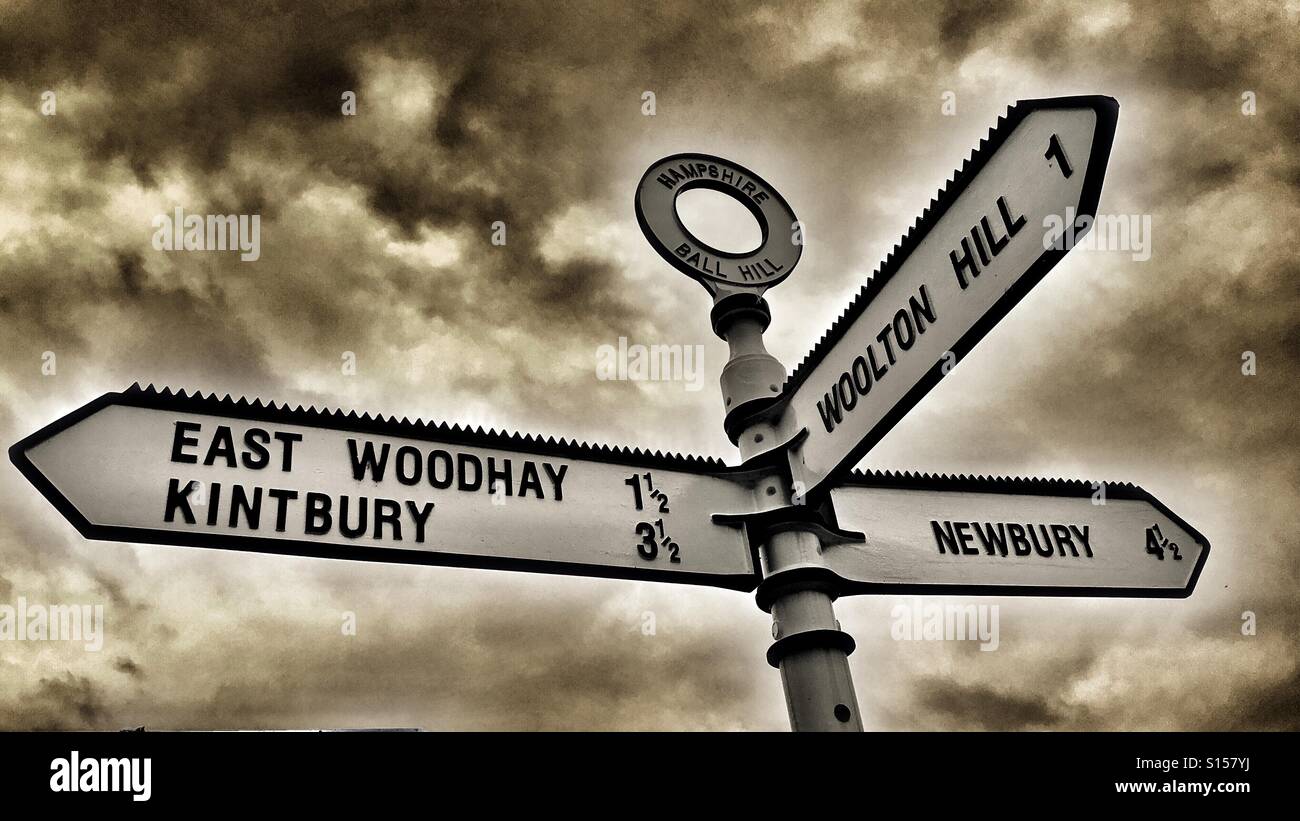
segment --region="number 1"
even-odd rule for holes
[[[1048,149],[1043,156],[1050,161],[1055,158],[1060,169],[1064,177],[1068,179],[1072,174],[1073,169],[1066,156],[1057,134],[1053,133],[1050,138]]]

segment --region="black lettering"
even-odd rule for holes
[[[407,508],[416,527],[415,543],[423,543],[425,539],[425,534],[426,524],[434,508],[434,502],[426,502],[421,508],[417,508],[414,502],[408,500],[406,503]]]
[[[854,359],[851,369],[854,386],[858,393],[865,395],[870,391],[871,383],[867,362],[861,355]]]
[[[233,468],[237,466],[231,429],[227,426],[219,425],[204,460],[203,465],[212,466],[218,457],[224,457],[228,467]]]
[[[987,216],[983,216],[980,221],[980,226],[991,253],[995,257],[1009,242],[1009,236],[1003,236],[997,239],[993,234]]]
[[[312,535],[322,535],[328,533],[332,525],[332,517],[330,512],[332,503],[331,497],[325,494],[314,492],[308,492],[306,496],[306,510],[305,533]]]
[[[1008,238],[1013,238],[1026,223],[1026,219],[1023,214],[1013,219],[1010,215],[1010,211],[1004,196],[998,198],[997,203],[999,210]]]
[[[867,358],[871,368],[872,374],[872,378],[875,382],[879,382],[883,376],[887,373],[887,366],[883,367],[879,366],[876,360],[873,347],[868,346],[867,351]]]
[[[401,507],[398,502],[388,499],[375,499],[374,538],[381,539],[383,527],[385,523],[391,524],[394,541],[402,541],[401,526],[399,519]]]
[[[931,520],[932,529],[940,555],[949,552],[954,555],[958,555],[959,551],[957,541],[954,535],[951,521],[944,521],[941,526],[938,521]],[[945,552],[945,546],[949,548]]]
[[[962,553],[971,555],[978,554],[978,549],[972,546],[968,546],[974,537],[970,534],[969,530],[971,525],[967,522],[956,522],[954,525],[954,531],[962,547]]]
[[[877,341],[881,342],[885,347],[888,361],[891,366],[896,363],[896,358],[892,347],[889,342],[888,338],[891,328],[887,325],[876,337]]]
[[[244,467],[251,469],[263,469],[269,462],[269,453],[266,447],[270,440],[270,435],[266,430],[258,428],[250,428],[244,432],[244,442],[246,450],[240,457]]]
[[[387,442],[383,444],[377,458],[373,444],[369,441],[365,441],[363,453],[358,457],[357,444],[356,439],[348,438],[349,453],[354,477],[357,481],[363,481],[368,471],[375,482],[383,481],[390,446]]]
[[[504,468],[498,471],[496,458],[488,457],[488,492],[497,493],[498,481],[504,479],[504,492],[506,496],[513,496],[511,459],[504,459]]]
[[[817,407],[827,432],[832,432],[835,424],[842,422],[842,411],[840,406],[838,390],[833,386],[831,392],[824,394],[824,400],[817,403]],[[833,415],[834,423],[830,420]]]
[[[909,314],[905,309],[900,309],[896,314],[893,320],[893,329],[900,348],[905,351],[910,349],[916,338],[916,333]]]
[[[552,483],[553,489],[553,499],[560,502],[563,498],[562,485],[568,466],[560,464],[558,472],[552,468],[551,464],[543,462],[543,467]]]
[[[950,261],[960,287],[964,291],[968,286],[968,280],[963,274],[963,270],[968,270],[972,279],[979,276],[980,270],[974,259],[968,241],[963,237],[960,244],[962,256],[958,257],[955,251],[950,251]]]
[[[844,411],[850,411],[855,407],[857,399],[857,395],[851,375],[846,372],[841,375],[837,384],[837,388]]]
[[[252,501],[248,497],[247,492],[242,485],[236,484],[231,486],[231,505],[228,526],[234,528],[238,526],[239,515],[242,509],[245,521],[250,529],[257,530],[260,525],[260,512],[262,500],[262,487],[254,487]]]
[[[480,460],[472,454],[460,453],[458,457],[458,489],[462,491],[471,491],[478,490],[482,484],[482,465]],[[473,483],[468,482],[467,476],[468,472],[467,467],[472,465],[474,472]]]
[[[1053,555],[1053,546],[1048,532],[1045,526],[1039,525],[1036,530],[1034,525],[1028,525],[1027,529],[1036,550],[1042,556],[1049,557]],[[1038,539],[1038,530],[1041,530],[1043,537],[1041,541]]]
[[[350,525],[348,519],[348,512],[350,497],[343,494],[339,499],[339,530],[341,534],[349,538],[356,538],[364,534],[367,529],[368,507],[368,498],[363,496],[357,497],[360,504],[356,504],[358,515],[358,523],[354,526]]]
[[[1071,524],[1070,528],[1078,539],[1085,551],[1085,555],[1089,558],[1093,558],[1093,553],[1090,546],[1089,539],[1089,526],[1084,525],[1081,529],[1072,525]]]
[[[220,483],[213,482],[209,488],[208,503],[208,512],[206,522],[209,526],[216,526],[219,512],[219,503],[221,495],[221,487]]]
[[[920,303],[914,295],[909,300],[909,305],[918,335],[925,332],[926,326],[924,319],[933,324],[936,320],[936,313],[928,293],[927,287],[923,284],[919,287]]]
[[[281,456],[279,456],[279,468],[288,474],[294,467],[294,443],[303,441],[303,434],[292,434],[278,429],[274,435],[281,446]]]
[[[285,532],[287,517],[287,505],[289,501],[297,498],[299,493],[294,490],[272,488],[266,493],[269,497],[275,499],[277,503],[276,513],[275,530],[278,532]]]
[[[400,446],[396,452],[395,465],[395,475],[399,482],[409,486],[420,482],[423,463],[422,455],[417,448],[410,446]],[[409,469],[405,469],[409,460]]]
[[[970,235],[973,241],[974,247],[983,266],[987,268],[991,260],[978,233],[977,225],[970,230]]]
[[[1060,142],[1057,134],[1053,133],[1050,138],[1048,148],[1045,152],[1044,157],[1050,161],[1054,156],[1058,162],[1058,167],[1064,178],[1069,178],[1072,174],[1073,169],[1065,154],[1063,147]]]
[[[195,518],[189,502],[189,495],[194,487],[194,482],[186,482],[183,492],[180,486],[180,480],[171,477],[168,487],[164,517],[164,521],[169,523],[174,521],[175,513],[179,511],[187,524],[195,524]]]
[[[519,496],[524,497],[531,488],[534,492],[536,497],[540,499],[544,498],[539,475],[536,464],[533,461],[529,460],[524,462],[523,468],[521,472],[521,480],[519,488]]]
[[[1008,555],[1005,531],[1005,525],[998,522],[996,532],[992,523],[986,523],[982,526],[978,523],[974,523],[976,532],[984,546],[988,555],[1000,554],[1002,556]]]
[[[1054,524],[1050,527],[1056,541],[1059,553],[1062,557],[1066,555],[1067,544],[1071,553],[1075,558],[1079,556],[1078,552],[1070,536],[1070,531],[1066,526]]]
[[[197,463],[197,455],[183,453],[183,447],[195,446],[199,443],[197,438],[187,436],[186,434],[199,431],[201,427],[200,423],[176,421],[171,457],[171,461],[181,463]]]
[[[1025,528],[1021,525],[1017,523],[1009,523],[1007,527],[1014,553],[1018,556],[1027,556],[1031,554],[1032,549],[1026,537]]]
[[[453,462],[451,455],[445,450],[434,450],[429,453],[427,469],[429,482],[434,488],[445,489],[450,487],[454,479]],[[439,478],[436,463],[440,462],[444,464],[443,478]]]

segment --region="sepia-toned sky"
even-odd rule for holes
[[[1150,259],[1122,250],[1075,250],[865,460],[867,467],[1138,482],[1203,532],[1214,550],[1189,600],[981,599],[1000,606],[1000,647],[984,653],[972,642],[896,642],[890,636],[892,597],[840,599],[836,613],[859,647],[850,660],[867,729],[1300,729],[1300,254],[1300,3],[1253,0],[1190,4],[1125,2],[543,3],[376,3],[71,4],[12,1],[0,4],[0,441],[6,446],[102,393],[140,382],[737,459],[723,432],[717,380],[727,349],[709,330],[707,293],[656,257],[636,226],[631,192],[651,161],[682,150],[721,154],[763,174],[807,225],[800,268],[767,296],[775,315],[766,342],[789,368],[801,358],[1006,106],[1020,98],[1102,92],[1120,100],[1119,126],[1099,211],[1151,217]],[[107,636],[99,653],[61,642],[0,642],[0,728],[787,729],[779,675],[764,662],[770,623],[748,595],[712,589],[499,572],[359,563],[83,540],[6,461],[0,468],[0,602],[104,604]],[[154,250],[152,218],[180,206],[188,213],[260,214],[262,256]],[[619,341],[705,345],[704,383],[598,381],[596,348]],[[356,116],[341,114],[343,92],[356,93]],[[490,242],[495,221],[506,224],[506,245]],[[339,628],[346,612],[356,614],[355,637]],[[342,373],[344,352],[356,354],[356,375]],[[1257,374],[1242,374],[1243,353],[1253,352]]]

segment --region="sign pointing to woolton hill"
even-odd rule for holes
[[[828,546],[824,554],[828,568],[843,580],[844,593],[880,593],[901,592],[965,595],[1101,595],[1143,597],[1184,597],[1190,595],[1209,554],[1209,543],[1198,531],[1140,488],[1128,484],[1098,485],[1081,481],[976,478],[874,473],[853,475],[830,493],[840,527],[865,533],[865,542]]]
[[[710,521],[718,510],[753,511],[752,489],[743,482],[720,477],[726,466],[713,460],[597,447],[439,425],[220,399],[134,386],[124,393],[108,393],[11,447],[10,459],[84,536],[91,538],[367,560],[506,569],[713,585],[751,591],[759,581],[744,530]]]
[[[1068,251],[1092,224],[1113,139],[1119,106],[1111,97],[1087,96],[1017,102],[936,198],[787,383],[784,391],[798,421],[809,431],[791,467],[809,494],[854,464],[900,420]],[[1066,221],[1079,214],[1079,229]]]

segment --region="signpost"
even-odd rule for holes
[[[1152,496],[1131,485],[847,473],[1068,251],[1095,215],[1119,109],[1108,97],[1071,97],[1018,102],[938,195],[801,365],[789,376],[762,343],[771,314],[762,294],[790,276],[802,253],[792,208],[769,183],[743,166],[705,154],[676,154],[651,165],[636,188],[636,213],[643,232],[666,261],[702,284],[714,300],[710,321],[731,352],[721,376],[725,431],[740,450],[741,464],[398,420],[140,388],[104,395],[12,446],[10,460],[86,538],[385,561],[530,571],[708,585],[751,592],[774,619],[768,661],[781,672],[793,729],[862,730],[847,659],[855,644],[833,616],[836,596],[872,593],[1182,597],[1191,594],[1210,551],[1206,539]],[[740,200],[761,224],[762,242],[746,254],[725,254],[692,235],[675,212],[678,195],[705,186]]]

